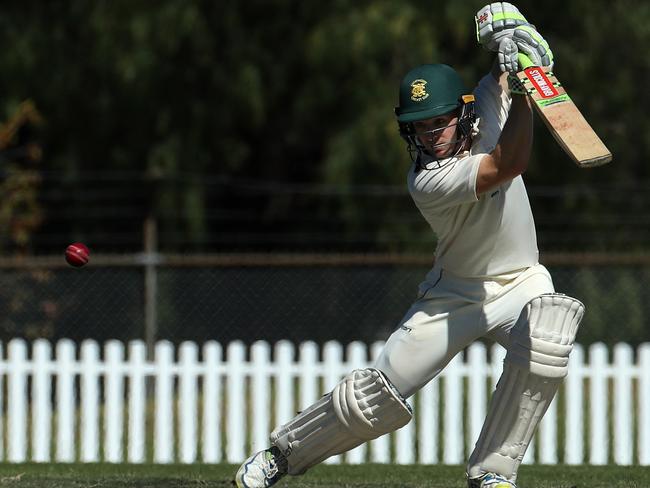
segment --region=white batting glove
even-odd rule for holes
[[[494,52],[498,52],[500,41],[506,37],[511,37],[515,28],[521,25],[526,25],[527,22],[525,18],[514,5],[506,2],[495,2],[487,5],[477,12],[475,17],[477,41],[489,50]]]
[[[510,37],[504,37],[499,44],[498,48],[497,59],[501,72],[515,73],[520,70],[518,57],[519,53],[517,44]]]
[[[515,43],[519,52],[518,58],[521,70],[532,65],[552,68],[554,63],[554,57],[547,41],[536,30],[532,25],[523,25],[515,28],[512,35],[512,39]]]

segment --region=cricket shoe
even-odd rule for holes
[[[287,460],[277,447],[273,446],[265,450],[260,451],[251,456],[244,462],[236,473],[234,483],[237,488],[265,488],[270,487],[280,480],[287,472]]]
[[[494,473],[487,473],[479,477],[468,479],[468,488],[517,488],[513,482],[502,476]]]

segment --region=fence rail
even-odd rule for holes
[[[251,450],[265,448],[270,430],[316,400],[352,369],[370,365],[384,343],[327,343],[321,348],[311,341],[300,344],[255,342],[250,348],[237,341],[224,347],[213,340],[200,345],[186,341],[177,348],[165,341],[156,343],[152,360],[148,360],[145,342],[107,341],[103,346],[89,339],[78,345],[66,339],[53,344],[43,339],[29,343],[19,338],[0,346],[0,395],[6,395],[6,402],[0,397],[0,461],[71,462],[239,463]],[[577,344],[572,354],[569,375],[545,417],[524,462],[539,463],[650,465],[650,342],[635,349],[621,342],[611,350],[599,342],[586,349]],[[463,464],[480,431],[491,392],[501,372],[504,349],[475,343],[451,362],[443,373],[410,399],[415,411],[415,420],[403,428],[326,462],[331,463],[393,462],[403,464]]]

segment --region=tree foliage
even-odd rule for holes
[[[140,191],[119,197],[137,202],[142,215],[154,213],[165,230],[183,233],[195,249],[209,249],[215,235],[248,231],[247,224],[265,230],[304,223],[311,216],[327,215],[340,222],[339,234],[369,233],[377,248],[390,249],[396,234],[403,241],[432,241],[425,226],[403,219],[403,205],[390,198],[360,199],[357,192],[403,185],[408,158],[392,117],[400,78],[412,66],[427,62],[443,62],[455,66],[470,87],[489,69],[493,55],[476,46],[472,17],[484,2],[404,0],[351,1],[250,0],[246,2],[201,0],[59,1],[39,3],[19,2],[4,4],[0,12],[2,110],[7,118],[23,100],[31,99],[44,118],[42,171],[63,176],[41,186],[64,185],[66,197],[90,209],[91,203],[83,200],[83,173],[122,174],[137,181]],[[650,130],[643,82],[650,73],[650,61],[641,51],[650,39],[650,5],[637,1],[585,1],[539,3],[525,0],[516,3],[548,40],[556,55],[556,70],[572,97],[615,154],[615,163],[593,172],[575,169],[540,125],[527,178],[528,185],[582,188],[577,197],[571,192],[540,200],[545,206],[536,212],[574,215],[583,222],[599,222],[603,215],[642,215],[648,202],[636,191],[622,191],[649,179],[646,158],[650,148]],[[334,198],[318,200],[319,191],[300,207],[305,214],[297,219],[296,196],[283,191],[256,193],[249,186],[265,182],[317,185],[321,193],[334,187]],[[618,197],[602,198],[594,189],[613,186]],[[85,223],[85,227],[111,227],[105,222]],[[213,214],[228,211],[228,219],[215,220]],[[78,222],[70,221],[68,232],[80,231]],[[255,224],[238,217],[256,214]],[[566,228],[576,227],[575,219],[568,218]]]
[[[18,105],[10,118],[0,129],[0,160],[3,164],[0,185],[0,241],[0,250],[14,249],[22,253],[28,250],[33,233],[41,224],[43,217],[43,211],[37,197],[42,180],[37,166],[42,156],[42,149],[33,135],[42,124],[42,118],[30,100]]]

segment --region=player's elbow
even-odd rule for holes
[[[483,158],[478,170],[476,186],[476,191],[478,195],[492,190],[500,185],[508,182],[525,172],[528,165],[528,157],[509,158],[497,149]]]
[[[511,180],[523,174],[526,170],[528,165],[527,163],[527,159],[516,159],[505,164],[501,167],[499,172],[500,174],[498,179],[502,182],[506,182]]]
[[[527,157],[518,157],[511,162],[509,166],[509,171],[512,175],[512,179],[513,178],[522,174],[527,170],[528,166],[529,158]]]
[[[530,143],[526,141],[527,143],[519,145],[499,143],[491,153],[488,160],[496,170],[504,176],[513,178],[525,172],[528,166],[530,155]]]
[[[532,146],[532,138],[531,136],[517,140],[515,144],[499,144],[495,151],[495,155],[496,163],[502,172],[512,178],[521,175],[527,170],[530,158]]]

